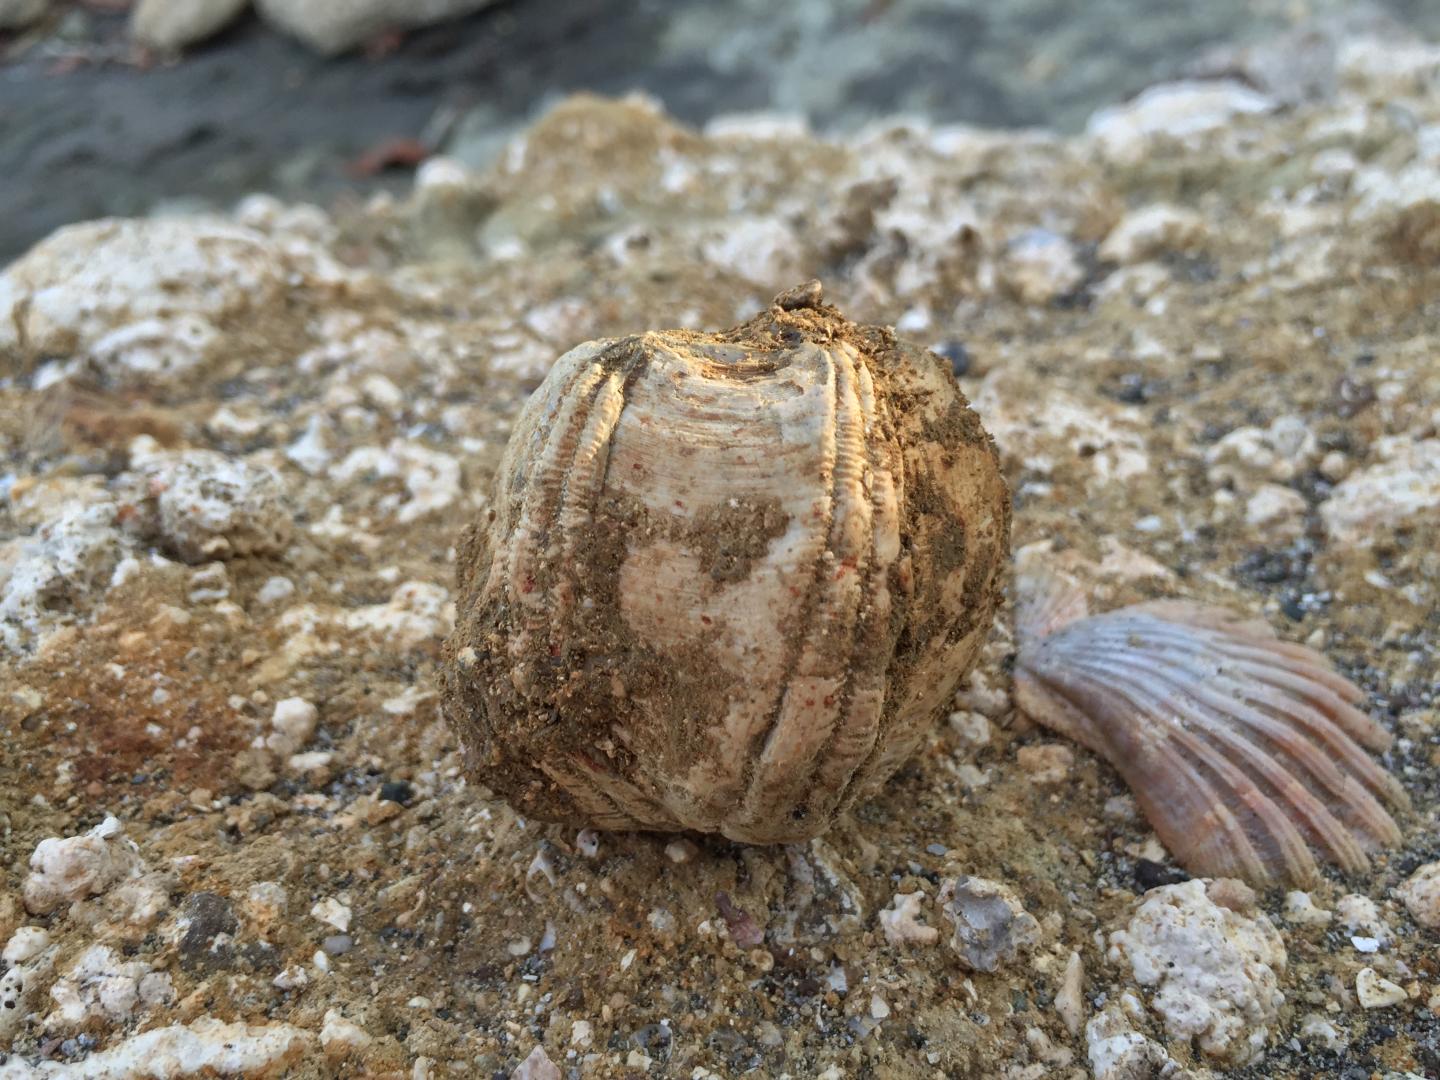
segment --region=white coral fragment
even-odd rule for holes
[[[1085,1030],[1088,1060],[1096,1080],[1147,1080],[1172,1074],[1174,1066],[1169,1056],[1160,1045],[1135,1030],[1118,1007],[1111,1006],[1088,1022]]]
[[[343,933],[349,930],[352,920],[352,909],[341,901],[333,897],[327,897],[313,904],[310,913],[314,918],[331,926]]]
[[[141,473],[156,504],[156,529],[163,546],[188,563],[247,556],[281,554],[290,540],[294,515],[279,477],[268,468],[211,451],[150,452],[148,447],[137,448]]]
[[[886,940],[890,944],[896,946],[911,944],[931,945],[939,940],[939,930],[920,921],[923,898],[923,894],[918,893],[897,894],[893,897],[892,906],[880,911],[877,916]]]
[[[265,738],[266,746],[279,755],[286,757],[296,753],[313,735],[318,721],[318,709],[311,703],[300,697],[290,697],[277,702],[271,720],[274,731]]]
[[[220,334],[208,320],[197,314],[183,313],[171,316],[145,319],[118,328],[102,336],[90,349],[90,363],[104,377],[123,380],[183,375],[204,363],[220,340]]]
[[[26,909],[35,914],[45,914],[64,904],[100,894],[123,879],[141,875],[142,865],[136,845],[124,835],[123,826],[114,816],[107,816],[101,823],[83,835],[65,838],[47,838],[38,844],[30,860],[31,871],[24,882],[22,891]]]
[[[129,1020],[141,1002],[140,989],[142,980],[152,973],[145,962],[123,960],[111,947],[93,944],[78,956],[50,989],[50,995],[57,1007],[47,1022],[54,1026],[73,1028],[92,1020],[123,1023]]]
[[[1386,1008],[1406,1002],[1408,996],[1404,988],[1392,981],[1381,976],[1372,968],[1366,967],[1357,974],[1355,982],[1356,998],[1364,1009]]]
[[[251,1077],[284,1075],[287,1066],[297,1064],[315,1045],[315,1035],[287,1024],[258,1025],[225,1022],[204,1017],[187,1025],[177,1024],[144,1032],[85,1059],[82,1076],[113,1080],[147,1080],[193,1076],[230,1076]],[[78,1075],[73,1065],[46,1061],[34,1066],[15,1060],[0,1066],[0,1080],[57,1080]]]
[[[1205,881],[1197,879],[1151,890],[1139,906],[1126,929],[1111,934],[1110,960],[1128,962],[1137,983],[1151,990],[1150,1007],[1163,1018],[1166,1032],[1178,1039],[1195,1039],[1203,1052],[1229,1064],[1244,1066],[1261,1058],[1285,998],[1278,984],[1288,959],[1279,933],[1262,913],[1250,917],[1217,905],[1207,894]]]
[[[106,219],[73,225],[57,230],[0,274],[0,346],[19,346],[38,354],[57,355],[96,344],[113,330],[150,320],[190,314],[210,319],[234,314],[263,303],[277,295],[284,282],[285,267],[277,247],[257,232],[214,218],[159,218],[151,220]]]
[[[16,651],[30,647],[38,636],[59,621],[82,609],[85,602],[109,587],[112,573],[130,544],[126,536],[116,525],[118,505],[103,495],[90,501],[76,501],[58,512],[29,535],[0,544],[0,646]]]
[[[1332,542],[1352,547],[1368,547],[1378,540],[1392,535],[1395,528],[1440,519],[1440,439],[1427,439],[1393,446],[1385,460],[1355,472],[1342,481],[1320,507],[1320,513]]]
[[[1172,251],[1182,250],[1195,244],[1204,234],[1204,222],[1194,210],[1163,204],[1151,204],[1128,213],[1109,233],[1098,249],[1097,254],[1102,259],[1128,264]]]
[[[1417,869],[1396,892],[1405,905],[1411,916],[1420,926],[1432,929],[1440,929],[1440,861],[1426,864]]]
[[[1133,162],[1143,156],[1148,147],[1162,141],[1189,141],[1227,125],[1234,117],[1271,111],[1277,104],[1274,100],[1236,81],[1216,80],[1212,81],[1180,81],[1152,86],[1128,102],[1097,110],[1088,120],[1086,129],[1104,155],[1118,162]]]
[[[412,441],[394,439],[384,448],[371,446],[356,449],[330,471],[330,478],[340,483],[348,483],[362,476],[372,476],[378,479],[403,478],[408,498],[401,500],[397,495],[381,500],[386,509],[394,509],[396,520],[407,524],[450,505],[460,496],[460,464],[457,458]]]

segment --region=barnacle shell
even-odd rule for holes
[[[447,647],[445,707],[480,778],[526,815],[611,829],[704,830],[751,842],[789,841],[816,835],[863,792],[883,782],[910,754],[969,666],[990,625],[1008,545],[1009,502],[993,445],[941,359],[876,327],[855,325],[820,301],[818,282],[784,294],[756,319],[723,333],[659,332],[584,344],[561,357],[520,415],[498,474],[488,518],[468,533],[459,556],[459,619]]]
[[[1080,742],[1109,761],[1130,786],[1151,825],[1176,858],[1195,874],[1243,878],[1256,884],[1305,883],[1317,875],[1316,855],[1352,873],[1367,868],[1369,851],[1401,843],[1401,832],[1383,804],[1406,805],[1404,790],[1365,750],[1384,751],[1391,737],[1358,708],[1364,693],[1310,648],[1279,640],[1263,620],[1248,620],[1226,610],[1182,601],[1155,601],[1090,616],[1080,588],[1044,566],[1023,566],[1017,577],[1017,627],[1021,644],[1015,667],[1016,702],[1031,718]]]

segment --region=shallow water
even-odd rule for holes
[[[637,89],[658,97],[670,112],[691,123],[736,110],[771,109],[804,114],[823,129],[847,130],[895,112],[993,126],[1044,125],[1075,131],[1094,108],[1183,71],[1198,55],[1220,43],[1262,40],[1306,20],[1340,16],[1440,34],[1440,8],[1426,0],[1390,0],[1384,5],[1331,0],[1218,0],[1178,6],[1150,0],[1021,0],[998,5],[980,0],[729,0],[637,0],[509,0],[464,21],[413,34],[382,61],[353,56],[326,61],[250,21],[178,64],[143,71],[125,62],[124,18],[70,11],[35,41],[14,42],[0,81],[0,259],[8,259],[63,223],[100,215],[141,213],[175,198],[223,205],[254,189],[323,202],[343,191],[403,183],[404,175],[358,180],[346,173],[346,161],[389,137],[422,136],[476,165],[551,100],[583,88],[611,95]]]

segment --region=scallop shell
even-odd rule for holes
[[[1358,708],[1364,694],[1312,649],[1279,640],[1267,624],[1214,607],[1173,600],[1134,605],[1098,615],[1087,615],[1083,592],[1053,572],[1038,567],[1019,574],[1017,623],[1021,644],[1015,671],[1016,700],[1023,712],[1103,756],[1122,775],[1159,838],[1185,867],[1198,875],[1239,877],[1258,885],[1309,882],[1317,875],[1316,854],[1351,873],[1367,869],[1371,850],[1399,845],[1402,834],[1384,804],[1406,805],[1400,785],[1365,750],[1386,750],[1391,737]]]
[[[561,358],[519,416],[499,472],[487,521],[470,530],[459,557],[459,619],[447,648],[446,707],[480,779],[527,815],[609,829],[702,830],[750,842],[785,842],[815,836],[862,793],[883,782],[910,755],[969,667],[991,623],[1008,546],[1009,502],[995,450],[943,361],[879,328],[854,325],[822,302],[814,284],[784,295],[751,322],[722,333],[657,332],[581,345]]]

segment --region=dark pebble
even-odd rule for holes
[[[1335,412],[1343,419],[1348,419],[1357,415],[1376,401],[1377,396],[1374,387],[1368,382],[1351,378],[1347,375],[1337,379],[1334,391]]]
[[[662,1056],[668,1052],[672,1038],[672,1033],[667,1025],[656,1023],[639,1028],[631,1034],[630,1041],[635,1046],[650,1053],[654,1056]]]
[[[1179,868],[1167,866],[1149,859],[1139,859],[1135,867],[1135,881],[1143,892],[1160,886],[1180,883],[1189,880],[1189,875]]]
[[[1309,571],[1304,558],[1297,553],[1281,549],[1260,549],[1251,550],[1235,567],[1238,576],[1252,584],[1272,585],[1290,581],[1302,581]]]
[[[336,956],[346,954],[353,946],[353,938],[347,934],[337,934],[328,936],[322,940],[322,949],[329,955]]]
[[[714,1030],[708,1037],[706,1041],[711,1048],[723,1054],[731,1055],[748,1050],[748,1044],[743,1035],[733,1028],[727,1027],[722,1027]]]
[[[1148,398],[1147,387],[1142,376],[1131,372],[1121,376],[1116,387],[1110,391],[1112,397],[1119,402],[1126,404],[1143,404]]]
[[[229,948],[213,948],[215,938],[220,934],[233,935],[238,927],[238,921],[228,900],[218,894],[206,891],[193,894],[184,901],[179,912],[181,921],[188,924],[178,944],[182,967],[218,968],[228,965],[232,953]]]
[[[401,780],[386,782],[381,786],[379,796],[382,801],[388,801],[407,806],[413,801],[415,793],[412,785],[406,781]]]
[[[969,371],[971,364],[971,357],[964,343],[957,340],[950,340],[935,346],[933,351],[950,362],[953,374],[957,377],[965,376]]]
[[[248,970],[256,972],[278,972],[281,967],[282,955],[276,947],[268,942],[258,941],[248,943],[239,949],[240,965]]]

